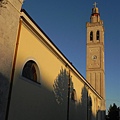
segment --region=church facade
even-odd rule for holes
[[[0,27],[1,25],[0,34],[0,56],[1,60],[0,67],[0,120],[39,120],[56,120],[54,119],[61,120],[105,120],[105,101],[104,74],[104,43],[104,38],[103,21],[102,24],[99,15],[98,8],[95,6],[93,9],[91,17],[91,22],[87,24],[87,68],[86,72],[87,76],[86,80],[80,73],[63,54],[43,31],[34,21],[28,14],[25,10],[21,10],[23,0],[10,0],[6,1],[6,4],[2,4],[4,0],[0,1],[1,5],[0,10]],[[99,40],[94,39],[94,35],[98,30],[99,32],[98,36]],[[90,60],[92,56],[94,61]],[[97,19],[99,21],[94,21]]]

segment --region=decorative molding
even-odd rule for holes
[[[95,23],[88,22],[86,23],[86,27],[90,27],[99,26],[103,26],[103,21],[101,19],[100,22],[93,22]]]
[[[0,7],[4,7],[5,9],[7,2],[8,4],[8,0],[0,0]]]

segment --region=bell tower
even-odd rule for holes
[[[92,12],[90,18],[90,22],[87,22],[86,27],[87,31],[87,35],[86,37],[87,41],[86,46],[87,50],[86,63],[86,78],[87,80],[96,91],[100,94],[104,101],[105,99],[105,77],[104,60],[104,27],[103,22],[100,18],[100,15],[99,10],[96,6],[96,4],[95,2],[93,9],[92,7]],[[104,110],[105,108],[105,101],[104,103],[103,108]]]

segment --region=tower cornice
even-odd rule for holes
[[[103,21],[101,19],[100,22],[93,22],[95,23],[88,22],[86,23],[86,27],[90,27],[99,26],[103,26]]]
[[[86,43],[86,45],[92,45],[90,46],[97,45],[104,45],[104,43],[102,42],[94,43],[90,42],[92,43]]]

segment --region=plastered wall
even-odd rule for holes
[[[33,120],[33,119],[37,120],[41,119],[42,120],[49,120],[47,119],[53,120],[57,119],[58,120],[66,120],[69,116],[69,120],[87,120],[88,116],[87,112],[88,108],[87,109],[88,103],[88,97],[87,95],[89,94],[88,89],[87,89],[85,84],[85,80],[70,64],[67,60],[53,44],[49,43],[50,42],[46,36],[42,34],[40,30],[38,34],[38,32],[21,19],[21,24],[19,34],[18,45],[14,75],[12,92],[11,97],[9,116],[9,120],[19,120],[23,119],[28,120],[26,119]],[[31,60],[35,62],[39,69],[38,68],[39,75],[38,79],[38,83],[37,83],[22,76],[23,66],[24,68],[25,63],[30,60]],[[75,96],[75,100],[72,100],[71,93],[71,91],[74,89],[76,93]],[[95,118],[96,114],[96,111],[95,106],[93,103],[94,107],[92,107],[92,113]],[[96,97],[94,92],[90,92],[91,96],[95,96],[96,100],[100,98]],[[69,85],[70,82],[70,87]],[[69,94],[67,93],[70,92]],[[69,100],[68,98],[69,95]]]

